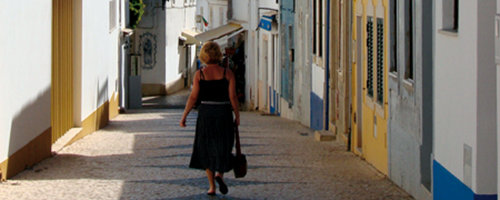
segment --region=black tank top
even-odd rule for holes
[[[204,80],[204,76],[202,70],[200,70],[201,78],[199,84],[200,85],[199,98],[200,101],[212,101],[219,102],[230,101],[229,96],[229,81],[225,78],[226,68],[224,68],[224,71],[223,78],[218,80]]]

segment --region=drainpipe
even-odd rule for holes
[[[330,0],[328,0],[327,3],[326,9],[327,13],[326,12],[327,17],[326,22],[326,55],[325,76],[325,104],[325,126],[324,124],[325,130],[329,130],[329,106],[330,102],[329,93],[330,79],[329,81],[330,74],[329,76],[330,71],[329,67],[330,59]]]

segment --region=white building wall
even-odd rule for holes
[[[468,16],[460,18],[460,27],[470,27],[466,29],[460,29],[460,37],[449,36],[449,35],[437,33],[435,42],[436,46],[435,57],[435,97],[434,101],[435,105],[435,128],[434,132],[435,140],[434,159],[450,171],[455,176],[463,181],[463,149],[465,144],[471,147],[475,153],[476,149],[476,115],[477,71],[477,2],[473,1],[461,1],[462,5],[467,4],[468,10],[461,9],[466,12],[460,16]],[[440,30],[442,27],[442,0],[436,2],[436,11],[435,30]],[[465,57],[458,57],[455,55],[469,55]],[[475,155],[472,162],[475,163]]]
[[[209,8],[207,0],[198,0],[196,3],[196,15],[199,15],[204,17],[207,21],[209,20],[208,15],[209,17]],[[203,21],[203,19],[200,19],[200,22],[197,23],[197,30],[201,32],[205,32],[208,27],[205,27]]]
[[[246,43],[248,59],[246,70],[246,81],[245,94],[246,98],[245,103],[247,107],[246,110],[253,110],[257,104],[257,92],[258,84],[257,80],[258,68],[259,56],[258,58],[259,40],[259,31],[253,30],[249,30],[248,35],[248,39]],[[250,1],[249,8],[249,19],[248,23],[250,27],[257,27],[259,23],[259,19],[258,6],[259,1],[254,0]]]
[[[497,75],[497,126],[497,145],[498,145],[500,145],[500,63],[497,61],[496,71]],[[497,170],[497,194],[500,193],[500,159],[497,159],[497,166],[499,166]],[[497,7],[496,5],[497,11],[497,16],[500,16],[500,0],[496,0]],[[500,55],[500,46],[495,46],[496,55]],[[496,21],[496,28],[499,29],[500,27],[500,21]],[[497,155],[500,155],[500,147],[498,146],[497,147]],[[498,31],[496,36],[498,40],[499,36],[500,38],[500,31]]]
[[[119,28],[117,23],[117,28],[110,30],[109,21],[109,1],[95,0],[87,0],[83,1],[82,10],[83,17],[82,28],[82,86],[81,90],[82,100],[82,105],[81,120],[85,119],[98,108],[104,104],[112,96],[114,92],[118,90],[117,86],[118,72],[118,50]]]
[[[489,30],[479,26],[479,22],[491,20],[484,13],[489,13],[488,9],[496,8],[490,5],[492,1],[460,1],[460,8],[468,9],[460,9],[459,28],[458,34],[454,36],[438,30],[443,28],[442,22],[443,16],[443,0],[436,1],[435,30],[439,32],[435,33],[435,38],[434,111],[434,159],[453,175],[464,183],[464,144],[472,148],[471,188],[474,193],[485,194],[496,194],[497,185],[490,180],[492,176],[496,177],[496,172],[492,173],[492,166],[487,160],[493,155],[492,161],[496,159],[494,154],[487,155],[487,150],[496,149],[496,144],[491,144],[485,136],[489,130],[481,125],[482,121],[494,118],[489,112],[484,113],[483,102],[487,102],[486,98],[492,95],[484,95],[481,90],[486,90],[484,80],[484,72],[493,66],[493,58],[486,51],[492,51],[491,45],[493,36],[493,29]],[[484,61],[485,57],[491,61]],[[484,39],[485,35],[489,39]]]
[[[174,81],[181,78],[183,70],[185,69],[185,60],[180,58],[185,58],[185,54],[186,50],[184,47],[178,45],[179,37],[184,29],[188,29],[192,30],[195,26],[195,17],[196,7],[190,6],[192,7],[186,7],[182,9],[167,9],[165,29],[166,29],[166,36],[165,57],[166,61],[165,66],[165,79],[166,83]]]
[[[218,27],[227,24],[227,17],[228,5],[227,0],[215,1],[203,0],[199,0],[196,4],[196,15],[202,15],[206,19],[208,23],[208,27],[204,27],[203,20],[195,25],[200,32],[204,32]]]
[[[275,0],[260,0],[259,2],[258,0],[259,6],[259,8],[267,8],[274,9],[278,10],[279,8],[279,4],[277,4]]]
[[[500,145],[500,89],[500,65],[498,65],[496,66],[497,74],[497,155],[500,155],[500,149],[498,145]],[[497,167],[497,191],[497,195],[500,191],[500,167]],[[500,166],[500,159],[497,158],[497,166]]]
[[[141,41],[141,37],[145,38],[147,34],[152,35],[156,45],[154,48],[153,53],[156,64],[152,67],[146,67],[142,66],[141,71],[142,84],[154,84],[158,86],[166,86],[167,93],[175,92],[183,87],[182,74],[185,70],[186,58],[184,46],[179,46],[179,38],[182,34],[182,31],[187,29],[192,30],[196,30],[196,25],[195,20],[197,9],[195,1],[188,0],[186,4],[183,0],[167,2],[163,10],[161,1],[155,0],[143,0],[146,5],[146,11],[133,36],[135,41],[134,53],[139,54],[143,51],[139,48]],[[190,64],[194,63],[194,59],[191,59]],[[191,56],[195,54],[193,50]]]
[[[319,97],[323,100],[324,86],[325,79],[324,75],[325,71],[324,68],[319,67],[315,64],[313,62],[312,67],[312,92],[313,92]]]
[[[478,27],[478,49],[477,56],[478,66],[477,70],[478,76],[477,101],[478,101],[477,108],[478,118],[476,119],[477,123],[477,145],[476,174],[473,180],[476,179],[476,184],[473,190],[479,194],[497,194],[497,162],[498,156],[494,153],[497,148],[496,137],[497,128],[496,125],[497,120],[496,105],[496,95],[497,89],[495,84],[496,80],[495,71],[496,73],[495,58],[495,30],[494,25],[495,21],[494,16],[496,12],[495,0],[488,1],[478,1],[478,17],[476,23]]]
[[[249,5],[249,0],[234,0],[232,1],[233,5],[233,19],[236,20],[246,22],[250,21],[249,20],[249,14],[248,9],[242,9],[244,8],[248,8],[250,4]]]
[[[50,117],[50,104],[52,37],[52,1],[0,1],[0,7],[5,8],[0,13],[0,35],[0,81],[0,111],[0,163],[6,159],[51,126]],[[25,126],[28,121],[30,126]]]
[[[147,35],[153,35],[149,36],[153,42],[156,48],[153,47],[153,59],[155,63],[153,66],[149,66],[145,67],[141,62],[141,80],[142,84],[159,84],[164,85],[166,80],[165,76],[166,70],[165,66],[166,61],[165,60],[166,50],[164,47],[167,45],[165,39],[169,36],[166,32],[165,28],[169,25],[166,21],[165,15],[169,12],[172,5],[168,4],[166,9],[162,11],[161,5],[154,5],[160,1],[149,0],[145,0],[142,2],[146,4],[145,12],[136,28],[133,36],[134,44],[133,46],[134,50],[133,54],[143,54],[140,50],[141,37],[149,37]],[[177,5],[181,5],[182,1],[176,1]],[[173,23],[171,27],[175,27]],[[178,39],[178,35],[174,38]],[[181,20],[177,18],[174,20]],[[174,63],[174,60],[170,61]]]

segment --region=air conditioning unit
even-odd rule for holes
[[[201,23],[202,20],[202,16],[200,15],[196,15],[196,20],[195,18],[196,22],[197,23]]]

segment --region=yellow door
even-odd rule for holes
[[[386,72],[387,66],[387,50],[388,46],[387,11],[387,1],[369,0],[371,1],[364,1],[363,16],[363,30],[364,53],[366,60],[364,63],[363,76],[363,84],[362,127],[362,136],[363,140],[362,149],[364,158],[380,171],[388,175],[387,126],[387,120],[388,116],[387,107],[388,103],[387,99],[388,97],[387,76]],[[376,12],[367,15],[368,10]]]
[[[66,132],[73,127],[73,78],[72,33],[72,0],[53,0],[53,20],[52,51],[52,71],[51,106],[52,144]]]

